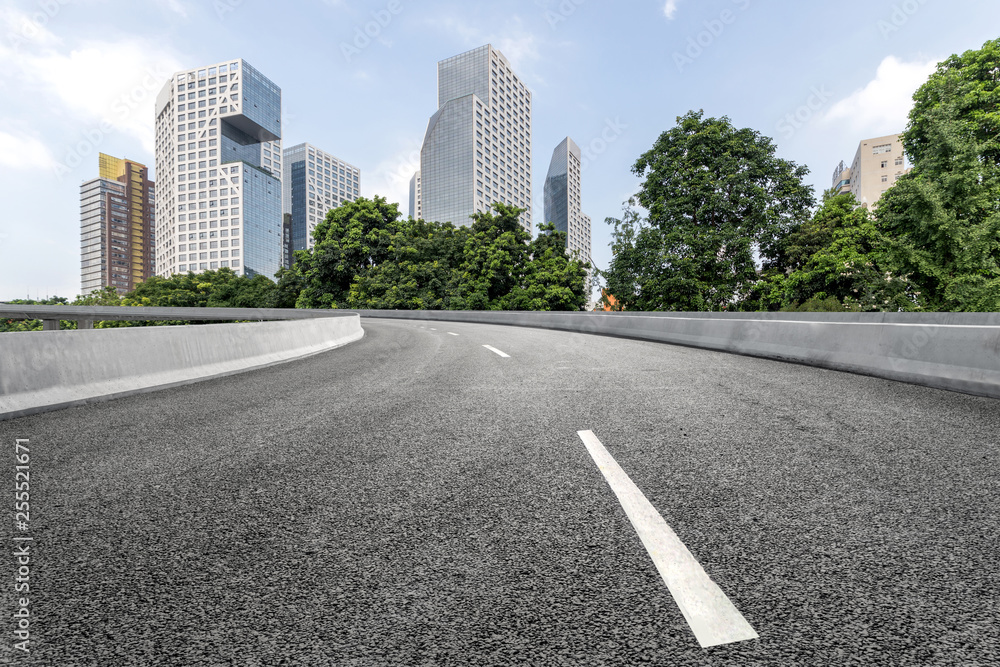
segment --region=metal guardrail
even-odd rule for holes
[[[78,306],[0,304],[0,319],[39,319],[43,321],[43,330],[58,330],[60,320],[76,320],[79,329],[93,329],[93,321],[114,320],[145,321],[185,320],[194,321],[226,321],[245,320],[256,321],[313,319],[354,315],[354,311],[311,309],[277,309],[148,307]]]

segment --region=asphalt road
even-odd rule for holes
[[[13,487],[14,438],[31,440],[31,657],[13,650],[14,556],[5,559],[0,664],[75,665],[995,665],[1000,663],[1000,471],[1000,402],[866,377],[656,343],[501,326],[363,319],[367,337],[355,344],[300,361],[175,389],[3,422],[4,489]],[[702,649],[613,493],[576,432],[591,429],[760,637]]]

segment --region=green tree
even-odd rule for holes
[[[914,103],[902,141],[914,168],[884,194],[874,212],[882,230],[894,239],[894,255],[903,273],[910,275],[931,310],[1000,311],[1000,39],[987,42],[982,49],[948,57],[914,95]]]
[[[324,221],[317,226],[313,233],[315,244],[311,251],[297,251],[294,271],[299,274],[302,286],[296,305],[301,308],[337,308],[347,305],[352,284],[355,278],[392,257],[390,247],[393,236],[401,228],[400,215],[397,204],[388,204],[385,198],[376,197],[372,200],[363,197],[351,202],[347,202],[329,211]],[[297,276],[289,275],[285,284],[295,280]]]
[[[882,311],[917,310],[922,306],[919,291],[907,276],[899,275],[891,253],[891,241],[880,230],[867,209],[859,208],[853,194],[834,194],[828,191],[821,206],[811,219],[789,233],[783,243],[783,252],[788,272],[780,271],[770,273],[766,282],[772,293],[764,301],[770,304],[779,304],[786,310],[832,310]]]
[[[736,129],[727,118],[703,118],[703,112],[691,112],[677,119],[677,125],[661,135],[651,150],[640,156],[632,171],[645,179],[635,201],[649,212],[645,220],[630,201],[622,220],[610,219],[614,227],[612,248],[615,254],[608,269],[602,272],[609,291],[626,310],[725,310],[754,308],[758,305],[750,296],[759,279],[755,258],[759,256],[765,270],[781,262],[781,241],[789,231],[807,219],[814,201],[811,188],[801,183],[808,169],[776,157],[772,140],[751,129]]]
[[[350,307],[362,309],[429,309],[438,310],[447,308],[459,282],[458,268],[462,261],[466,238],[470,232],[468,227],[456,227],[449,223],[433,223],[420,220],[400,221],[399,229],[393,234],[389,248],[390,258],[358,276],[352,284],[348,301]]]
[[[522,280],[501,301],[502,308],[506,310],[551,311],[578,311],[585,309],[588,299],[586,288],[587,275],[590,264],[571,257],[567,254],[567,233],[557,231],[553,223],[539,225],[540,234],[529,244],[530,261],[522,275]]]
[[[525,210],[500,203],[493,203],[493,212],[476,213],[472,217],[471,233],[466,238],[464,252],[456,298],[448,306],[453,309],[476,310],[503,310],[507,304],[504,298],[523,282],[525,272],[530,259],[530,250],[528,243],[532,236],[520,226],[519,216]]]

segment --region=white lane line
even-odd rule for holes
[[[430,330],[435,331],[436,331],[436,328],[430,328]]]
[[[698,562],[643,494],[608,452],[592,431],[586,430],[577,432],[617,497],[651,558],[702,648],[758,638],[757,634],[724,593],[711,579]]]
[[[482,345],[486,348],[497,354],[502,357],[507,358],[511,356],[501,351],[496,348],[489,345]]]
[[[459,334],[451,332],[446,332],[450,335],[455,336],[459,336]]]

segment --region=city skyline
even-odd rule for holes
[[[0,54],[12,65],[0,77],[9,100],[0,131],[0,193],[8,203],[0,220],[0,298],[75,296],[79,286],[79,185],[95,176],[93,164],[99,151],[151,165],[155,95],[172,72],[225,58],[245,58],[283,88],[284,145],[308,141],[328,148],[366,173],[361,196],[385,195],[406,216],[409,180],[419,168],[419,151],[430,111],[436,107],[434,63],[490,42],[503,53],[533,95],[532,142],[545,153],[563,137],[572,135],[580,143],[585,181],[582,206],[593,218],[594,264],[605,269],[610,258],[608,216],[620,216],[622,203],[639,185],[630,167],[680,115],[694,108],[773,137],[780,156],[808,166],[817,198],[830,184],[830,171],[861,139],[900,132],[905,126],[910,96],[943,57],[979,47],[993,37],[1000,9],[968,1],[940,8],[932,3],[879,7],[852,1],[835,8],[803,7],[786,2],[760,7],[746,0],[702,3],[679,1],[670,16],[661,1],[614,8],[593,3],[517,2],[503,8],[429,2],[417,9],[398,3],[328,3],[285,10],[265,20],[260,9],[226,0],[207,7],[183,0],[162,0],[138,8],[117,2],[54,3],[51,14],[34,2],[16,0],[0,14]],[[532,174],[533,224],[541,223],[542,169]],[[315,72],[304,63],[322,64],[325,82],[317,87]],[[295,43],[280,37],[295,31]]]

